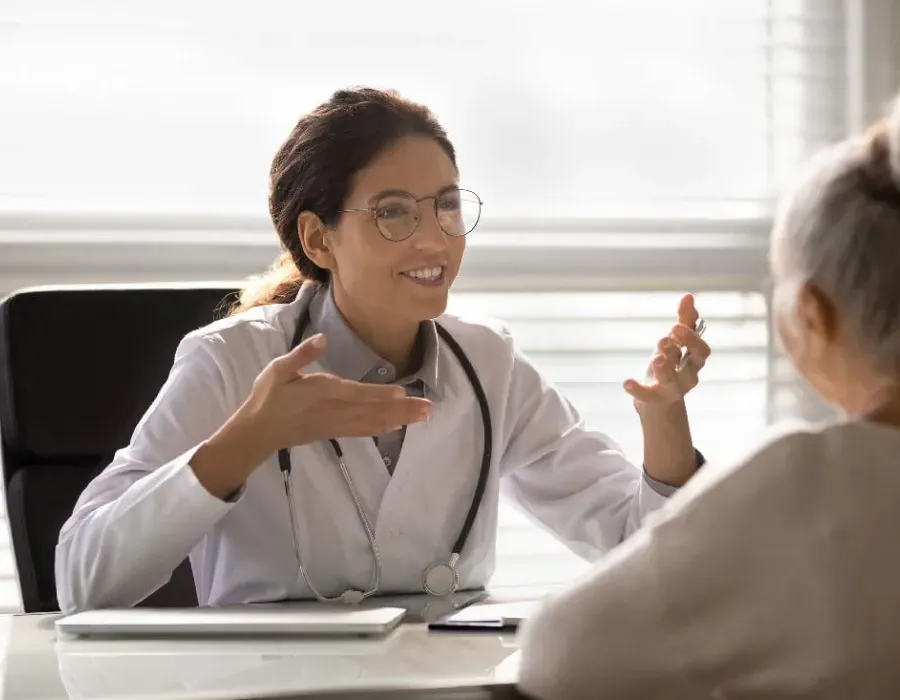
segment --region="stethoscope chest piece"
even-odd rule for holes
[[[458,555],[453,555],[450,562],[438,562],[431,565],[426,569],[424,576],[423,587],[427,594],[440,597],[450,595],[458,590],[459,580],[459,575],[454,562]]]

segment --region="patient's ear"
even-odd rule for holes
[[[305,253],[312,263],[320,268],[331,271],[335,265],[334,257],[329,245],[326,226],[319,216],[309,211],[303,211],[298,218],[297,225],[298,236]]]
[[[795,322],[811,346],[807,349],[819,354],[828,346],[835,341],[839,333],[839,320],[837,310],[831,299],[816,285],[807,283],[800,288],[796,302]]]

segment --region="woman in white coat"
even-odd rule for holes
[[[343,90],[301,119],[275,157],[271,170],[270,212],[285,252],[271,272],[247,285],[236,313],[186,336],[179,346],[169,378],[135,430],[131,441],[86,489],[60,533],[56,557],[57,596],[63,611],[135,605],[165,583],[179,562],[190,555],[200,605],[306,598],[357,600],[375,593],[446,593],[485,586],[493,572],[499,496],[501,489],[578,554],[593,560],[621,542],[693,474],[702,458],[693,448],[683,400],[710,351],[693,328],[698,321],[691,297],[685,297],[671,333],[660,341],[647,382],[627,381],[645,432],[644,470],[629,464],[609,437],[586,429],[575,410],[524,356],[504,327],[446,315],[447,294],[461,266],[466,235],[477,225],[482,205],[476,194],[460,188],[454,148],[430,111],[387,91]]]
[[[900,133],[900,103],[887,121],[821,155],[784,203],[773,232],[770,255],[775,325],[791,362],[821,396],[844,415],[823,425],[781,426],[758,451],[731,467],[703,471],[665,505],[649,525],[602,561],[591,574],[553,598],[522,630],[522,689],[540,700],[588,698],[662,700],[789,698],[892,700],[900,697],[900,562],[896,540],[900,527]]]

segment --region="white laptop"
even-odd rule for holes
[[[335,605],[321,604],[300,609],[287,606],[246,606],[170,609],[135,608],[85,611],[60,618],[55,623],[58,631],[69,635],[103,637],[151,637],[210,636],[214,637],[265,636],[362,636],[371,637],[388,635],[402,620],[406,612],[403,608],[387,607],[364,609]]]

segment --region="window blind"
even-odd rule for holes
[[[588,425],[613,435],[637,464],[641,454],[638,422],[620,382],[641,373],[656,341],[671,323],[681,291],[695,289],[715,354],[689,404],[695,441],[713,463],[738,458],[770,420],[810,409],[794,377],[784,371],[769,330],[763,277],[765,241],[777,191],[813,150],[847,131],[847,22],[843,0],[661,0],[529,2],[457,0],[451,9],[404,0],[316,5],[260,0],[251,7],[198,0],[127,4],[96,0],[32,3],[13,0],[0,22],[0,238],[18,246],[46,239],[50,251],[70,239],[121,246],[156,240],[172,249],[185,279],[214,275],[206,255],[193,276],[178,247],[185,240],[197,240],[190,221],[198,222],[212,251],[209,221],[241,218],[248,230],[222,227],[223,247],[238,236],[268,245],[275,239],[266,221],[266,175],[272,155],[299,115],[345,84],[393,87],[432,106],[458,146],[462,182],[487,202],[482,226],[470,237],[467,263],[452,309],[497,317],[508,323],[521,346],[578,407]],[[508,504],[503,505],[495,583],[526,585],[567,579],[585,566]],[[0,607],[17,605],[5,528],[0,530]],[[98,256],[76,256],[84,281],[118,280]],[[171,269],[158,254],[143,261],[144,278],[171,279]],[[28,239],[28,221],[53,214],[62,223]],[[155,223],[118,229],[101,223],[121,214]],[[3,215],[15,217],[17,231],[3,230]],[[31,282],[54,282],[33,268]],[[177,235],[166,228],[167,217],[177,222]]]

